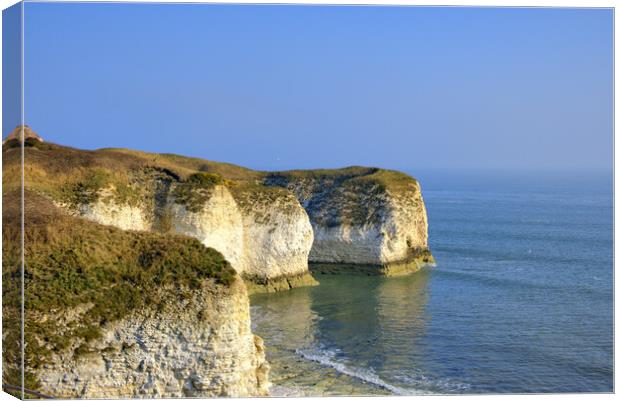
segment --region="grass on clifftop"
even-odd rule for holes
[[[123,317],[133,310],[158,305],[158,300],[154,298],[155,289],[169,284],[180,290],[171,293],[170,297],[183,296],[183,289],[198,289],[205,280],[229,286],[237,277],[235,271],[219,252],[205,247],[196,239],[183,236],[126,231],[61,214],[47,199],[27,190],[26,195],[25,265],[26,351],[27,367],[36,367],[45,362],[51,354],[64,349],[77,339],[83,339],[84,343],[76,352],[88,352],[88,341],[98,338],[103,324]],[[4,209],[3,214],[3,308],[11,323],[10,316],[18,317],[13,300],[19,299],[19,193],[13,192],[3,196]],[[72,322],[62,322],[63,314],[78,306],[92,305],[79,319]],[[18,342],[19,327],[17,319],[11,327],[6,327],[5,345]],[[4,361],[18,360],[18,347],[7,347]],[[11,383],[19,383],[16,378],[9,378]]]
[[[173,192],[175,198],[175,202],[185,206],[188,211],[193,212],[199,212],[210,197],[212,188],[217,185],[225,184],[225,180],[217,174],[200,172],[191,174],[188,179],[180,183],[178,183]]]
[[[376,168],[355,166],[338,169],[295,170],[269,173],[257,171],[231,164],[171,154],[148,153],[134,150],[109,148],[90,151],[35,141],[27,141],[25,149],[25,181],[26,187],[49,196],[53,199],[74,207],[99,200],[103,189],[107,190],[105,200],[111,195],[118,203],[134,205],[147,204],[153,199],[153,182],[163,180],[172,183],[177,201],[193,211],[199,210],[209,196],[209,190],[213,185],[224,184],[241,198],[251,199],[256,192],[264,192],[271,196],[277,196],[277,192],[269,191],[268,186],[286,186],[289,182],[312,180],[335,183],[356,191],[372,190],[377,191],[404,192],[411,189],[416,180],[404,173]],[[3,184],[6,189],[19,187],[20,150],[16,143],[8,142],[3,147]]]
[[[371,167],[352,166],[339,169],[292,170],[269,173],[265,176],[265,181],[268,182],[276,180],[281,180],[287,182],[292,182],[308,180],[331,181],[341,184],[347,185],[376,186],[383,190],[387,189],[394,191],[410,189],[412,184],[417,183],[414,178],[402,172]]]
[[[121,149],[82,150],[50,143],[43,143],[36,141],[26,141],[24,162],[25,187],[36,191],[75,208],[83,204],[90,204],[100,199],[105,192],[104,202],[112,196],[117,203],[134,205],[147,204],[153,199],[154,182],[163,180],[174,183],[176,199],[193,211],[199,210],[201,206],[208,198],[208,190],[215,185],[253,184],[261,177],[262,173],[227,163],[222,163],[170,154],[160,154]],[[18,188],[21,165],[19,142],[10,140],[3,147],[3,187],[8,190]]]
[[[168,168],[179,173],[183,179],[195,172],[202,172],[216,174],[225,179],[243,181],[250,181],[261,177],[261,173],[247,168],[229,163],[219,162],[167,153],[150,153],[134,150],[118,148],[106,148],[96,151],[101,154],[112,153],[128,155],[134,157]]]

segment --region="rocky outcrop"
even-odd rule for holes
[[[20,141],[23,136],[23,141],[33,140],[32,141],[44,142],[44,140],[35,132],[27,125],[18,126],[10,133],[7,136],[3,142],[3,144],[13,140]]]
[[[351,269],[372,273],[392,275],[403,274],[419,270],[423,265],[434,263],[427,242],[427,217],[419,183],[414,179],[400,172],[369,168],[350,168],[338,170],[299,171],[275,173],[266,177],[265,184],[283,187],[293,191],[308,214],[314,231],[314,242],[308,259],[316,270],[334,272]]]
[[[175,203],[174,199],[169,200],[170,214],[174,231],[200,239],[204,244],[221,252],[246,281],[251,292],[274,291],[305,285],[315,285],[316,281],[310,275],[308,269],[308,255],[312,244],[313,234],[307,214],[291,193],[273,188],[250,186],[228,188],[222,184],[209,189],[209,197],[198,211],[190,211],[185,206]]]
[[[313,231],[307,214],[291,192],[277,188],[268,188],[261,186],[253,186],[235,190],[235,197],[242,215],[244,254],[241,275],[246,279],[250,292],[274,291],[319,284],[308,272],[308,258],[313,240]]]
[[[427,245],[427,216],[419,182],[403,173],[371,168],[350,168],[338,170],[298,171],[267,174],[261,184],[224,182],[217,179],[204,187],[194,185],[188,188],[181,182],[142,184],[148,188],[165,188],[166,192],[146,191],[150,200],[137,205],[117,202],[112,189],[104,187],[93,202],[80,204],[77,209],[80,215],[100,223],[133,230],[157,230],[164,226],[174,232],[198,238],[204,245],[219,250],[248,283],[250,291],[275,291],[300,286],[317,284],[308,271],[308,261],[316,271],[340,272],[344,269],[377,274],[393,275],[411,273],[434,261]]]
[[[302,286],[319,284],[311,276],[308,269],[308,255],[312,246],[313,234],[308,216],[293,194],[283,189],[252,185],[225,185],[221,183],[211,185],[207,188],[193,188],[192,191],[202,191],[200,202],[179,201],[178,183],[165,186],[150,183],[147,187],[165,187],[169,190],[164,194],[153,191],[147,192],[147,198],[152,198],[137,205],[119,202],[110,187],[99,190],[93,201],[72,206],[64,203],[63,207],[80,216],[99,223],[124,229],[141,231],[160,230],[165,226],[165,230],[197,238],[206,246],[218,250],[247,282],[250,292],[270,292]],[[164,196],[164,201],[155,202],[155,198]]]
[[[89,343],[87,348],[74,343],[66,352],[55,355],[44,367],[33,373],[38,379],[40,392],[62,398],[197,397],[231,396],[235,397],[267,395],[269,383],[267,378],[269,366],[266,362],[262,340],[251,332],[248,300],[243,283],[239,280],[229,288],[208,284],[198,291],[188,291],[182,302],[168,295],[169,291],[179,291],[174,288],[160,288],[161,305],[137,311],[121,320],[107,324],[100,338]],[[65,319],[67,324],[79,324],[82,315],[87,314],[91,305],[64,312],[56,318]]]
[[[44,147],[27,147],[31,172],[47,172],[37,175],[30,173],[31,186],[37,187],[74,213],[91,220],[125,229],[179,233],[197,238],[205,245],[221,252],[248,283],[252,292],[259,289],[269,291],[316,283],[309,274],[308,261],[330,271],[341,271],[341,265],[373,273],[398,274],[418,270],[422,265],[433,262],[427,243],[427,218],[419,183],[407,174],[377,168],[353,167],[336,170],[313,170],[270,173],[254,171],[233,165],[173,155],[146,153],[122,149],[83,151],[46,143]],[[65,181],[56,181],[54,173],[58,173]]]
[[[106,225],[110,225],[127,230],[136,230],[144,231],[152,229],[152,223],[146,214],[144,209],[138,206],[135,206],[113,202],[105,202],[100,199],[95,202],[82,204],[78,208],[78,214],[83,217],[98,223]]]
[[[210,195],[201,208],[191,212],[185,205],[176,203],[174,199],[169,199],[165,207],[169,208],[170,225],[173,231],[199,239],[204,245],[218,250],[233,266],[237,272],[242,273],[245,268],[245,256],[242,215],[234,199],[227,188],[222,185],[217,185],[210,189]]]
[[[26,276],[45,279],[24,281],[27,305],[24,329],[27,386],[42,393],[65,398],[258,396],[267,394],[269,385],[262,341],[250,331],[248,291],[273,291],[317,283],[308,272],[308,260],[325,271],[361,270],[373,274],[399,274],[414,271],[433,260],[427,245],[427,219],[419,183],[403,173],[370,168],[262,173],[227,164],[170,155],[149,154],[121,149],[82,151],[29,138],[24,144],[25,160]],[[4,251],[8,277],[19,277],[21,181],[8,179],[3,190],[4,203],[15,207],[3,209]],[[3,331],[3,342],[13,345],[13,352],[4,352],[4,381],[17,384],[21,380],[19,344],[20,310],[17,302],[21,281],[5,281],[3,312],[12,325]],[[8,177],[20,177],[21,165],[20,150],[13,139],[3,147],[3,169]]]

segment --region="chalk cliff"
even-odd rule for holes
[[[69,214],[126,230],[148,231],[164,233],[176,233],[198,238],[204,245],[220,251],[247,283],[251,291],[275,291],[303,285],[317,285],[308,270],[308,254],[312,245],[313,233],[307,214],[290,191],[260,184],[260,173],[237,166],[172,155],[152,154],[121,149],[105,149],[94,151],[85,151],[52,144],[30,141],[27,147],[26,180],[29,187],[48,198]]]
[[[359,270],[369,273],[395,275],[418,271],[423,265],[435,263],[428,248],[427,217],[419,183],[411,177],[399,172],[374,168],[353,167],[337,170],[315,170],[272,173],[265,178],[265,184],[287,188],[295,194],[309,215],[314,234],[314,241],[308,260],[315,264],[316,270],[325,271]]]
[[[133,312],[125,318],[105,325],[99,338],[85,344],[79,339],[64,352],[53,355],[42,368],[30,371],[38,378],[40,392],[64,398],[186,397],[245,396],[268,395],[268,369],[261,339],[251,333],[248,299],[242,281],[228,287],[205,283],[196,291],[183,290],[184,298],[179,301],[169,295],[179,289],[173,287],[156,289],[160,303]],[[64,311],[59,317],[67,324],[79,324],[81,315],[88,313],[93,304],[83,306],[77,310]]]
[[[434,263],[427,242],[427,217],[420,186],[414,178],[399,172],[375,168],[353,167],[335,170],[317,170],[274,172],[260,172],[229,164],[166,154],[154,154],[121,149],[83,151],[31,140],[29,164],[31,183],[69,212],[103,224],[112,225],[123,229],[180,233],[197,238],[205,245],[220,251],[248,283],[252,291],[268,291],[315,284],[308,270],[308,261],[317,269],[337,271],[356,269],[379,274],[401,274],[418,270],[422,265]],[[59,178],[49,174],[58,169]]]
[[[260,187],[244,185],[240,188],[217,184],[204,189],[205,198],[198,204],[188,204],[185,200],[181,201],[175,193],[181,183],[174,183],[162,204],[155,206],[153,202],[134,205],[121,203],[112,195],[114,191],[109,188],[102,188],[96,201],[74,205],[59,203],[73,214],[104,224],[128,230],[156,231],[161,229],[197,238],[206,246],[219,250],[248,283],[252,291],[276,291],[302,285],[316,285],[308,271],[308,255],[313,241],[313,232],[306,212],[290,192],[276,188]]]
[[[249,288],[255,291],[276,291],[301,286],[314,285],[318,284],[308,272],[308,257],[313,241],[313,233],[308,216],[293,194],[280,188],[271,188],[260,185],[246,185],[233,189],[234,196],[241,211],[243,228],[244,257],[242,275],[246,280]]]
[[[3,145],[3,202],[3,242],[4,381],[19,384],[19,331],[14,329],[25,323],[27,387],[59,397],[190,397],[267,395],[269,370],[261,340],[251,333],[248,292],[285,290],[297,286],[318,284],[310,275],[308,262],[317,271],[342,272],[358,270],[371,274],[405,274],[433,261],[427,242],[427,219],[419,182],[403,173],[373,168],[355,167],[343,169],[262,173],[229,164],[167,154],[155,154],[121,149],[79,150],[31,138],[25,139],[26,271],[26,321],[20,321],[18,295],[20,290],[19,257],[20,154],[19,139],[12,138]]]

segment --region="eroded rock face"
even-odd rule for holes
[[[189,208],[185,205],[177,202],[172,191],[167,195],[164,203],[146,202],[140,206],[116,203],[108,190],[103,191],[96,202],[79,205],[77,214],[101,224],[110,225],[127,230],[158,230],[164,225],[171,231],[197,238],[206,246],[218,250],[249,283],[251,291],[275,291],[300,286],[318,284],[308,272],[308,257],[313,241],[313,231],[307,214],[292,193],[283,189],[263,187],[244,189],[237,188],[233,194],[226,185],[214,185],[208,192],[199,208]]]
[[[106,326],[101,338],[88,344],[87,351],[75,344],[62,354],[55,355],[53,361],[36,372],[42,393],[62,398],[199,397],[230,396],[235,397],[268,395],[268,377],[269,366],[266,362],[262,340],[251,333],[248,297],[243,282],[239,279],[230,287],[205,283],[202,290],[189,291],[181,302],[169,294],[179,289],[161,288],[162,304],[157,307],[134,312],[129,316]],[[66,318],[79,324],[79,316],[89,311],[84,310]]]
[[[318,218],[313,227],[315,231],[315,243],[310,254],[310,261],[316,262],[365,264],[386,264],[403,261],[409,258],[414,251],[427,249],[427,224],[426,211],[417,182],[408,193],[395,195],[388,192],[372,197],[358,194],[358,200],[373,209],[370,213],[375,217],[364,224],[341,224],[333,226],[329,224],[321,224],[323,208],[310,213]],[[339,207],[338,202],[332,207]]]
[[[91,204],[84,204],[79,206],[79,214],[83,217],[101,224],[108,225],[112,225],[125,230],[136,230],[145,231],[151,229],[152,224],[144,209],[140,207],[124,204],[120,204],[112,202],[106,202],[102,200],[98,200]]]
[[[109,186],[89,192],[76,194],[75,199],[89,202],[78,207],[78,214],[100,223],[113,225],[124,229],[170,231],[196,237],[205,245],[221,252],[244,279],[266,290],[277,290],[316,283],[309,274],[308,262],[316,264],[350,265],[356,268],[370,267],[369,273],[398,274],[418,270],[422,265],[433,263],[427,242],[427,217],[419,183],[408,175],[395,171],[364,167],[353,167],[335,170],[306,170],[271,173],[257,172],[231,165],[208,164],[192,165],[193,171],[182,176],[164,167],[133,168],[127,172],[125,181],[116,182],[117,187]],[[175,156],[166,162],[194,163],[197,161]],[[90,188],[91,180],[76,188]],[[212,167],[225,175],[209,171]],[[181,172],[186,164],[176,166]]]
[[[294,192],[308,214],[314,231],[314,241],[309,257],[310,262],[322,265],[346,265],[385,274],[400,274],[417,270],[425,264],[434,263],[427,244],[427,217],[419,183],[412,178],[400,173],[373,169],[348,174],[345,170],[334,170],[333,174],[313,175],[306,172],[296,173],[278,173],[267,177],[266,184],[284,187]],[[322,266],[331,271],[339,270],[338,266]]]
[[[238,273],[242,273],[245,269],[244,227],[241,213],[235,200],[230,193],[228,189],[221,185],[211,188],[211,194],[199,211],[191,212],[183,205],[176,203],[173,198],[169,199],[166,207],[170,208],[170,215],[172,231],[197,238],[206,246],[216,249],[228,260]]]
[[[265,285],[267,290],[287,289],[296,286],[317,284],[308,273],[308,257],[313,241],[313,231],[307,214],[292,193],[276,188],[262,188],[258,190],[251,190],[239,191],[235,195],[241,211],[243,226],[244,259],[242,275],[251,282]]]

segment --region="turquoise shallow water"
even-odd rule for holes
[[[510,181],[451,177],[423,190],[429,216],[429,241],[438,266],[404,277],[390,278],[369,276],[317,275],[320,286],[252,296],[252,318],[255,332],[264,338],[272,368],[275,395],[417,394],[436,393],[613,392],[613,276],[612,193],[609,179],[583,177],[517,178]]]

